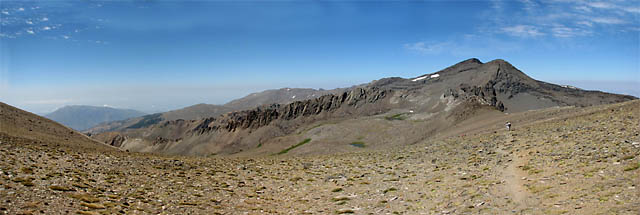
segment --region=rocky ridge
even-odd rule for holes
[[[286,104],[263,105],[252,109],[227,113],[220,116],[196,120],[178,120],[147,124],[139,128],[120,132],[99,134],[97,138],[107,143],[136,151],[200,155],[215,154],[235,154],[247,150],[261,153],[274,153],[302,140],[320,135],[321,139],[315,138],[314,142],[336,143],[339,131],[336,127],[354,130],[343,139],[362,139],[368,135],[373,147],[387,147],[383,138],[372,138],[383,133],[408,137],[404,140],[395,140],[391,142],[417,141],[453,128],[480,113],[494,115],[500,112],[514,113],[557,106],[587,106],[620,102],[635,99],[635,97],[569,88],[534,80],[504,60],[496,60],[484,63],[476,59],[469,59],[437,72],[410,79],[396,78],[385,78],[341,93],[325,95],[317,98],[297,101]],[[417,132],[415,126],[421,126],[431,132]],[[273,147],[271,152],[259,148],[265,144]],[[398,119],[392,123],[382,123],[379,119]],[[483,109],[490,106],[494,111],[488,110],[480,112],[473,109]],[[401,124],[407,128],[402,130],[393,129]],[[374,124],[378,131],[371,131]],[[285,139],[292,142],[281,144]],[[347,126],[346,122],[355,123]],[[323,130],[322,134],[315,130]]]

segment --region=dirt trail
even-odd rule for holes
[[[528,174],[519,167],[526,165],[528,154],[522,150],[516,150],[517,147],[514,147],[514,138],[510,132],[506,132],[504,135],[504,143],[495,151],[498,153],[509,157],[509,164],[502,170],[501,175],[502,181],[504,181],[506,191],[510,196],[512,201],[517,205],[514,211],[522,211],[532,205],[528,197],[529,193],[524,185],[524,183],[527,179]]]

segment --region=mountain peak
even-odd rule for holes
[[[455,64],[442,70],[437,72],[437,73],[442,74],[453,74],[473,68],[483,65],[483,64],[479,59],[475,58],[471,58],[466,60],[465,60]]]
[[[504,65],[512,67],[515,67],[507,61],[503,59],[496,59],[491,61],[490,61],[485,64],[491,64]]]
[[[462,63],[467,64],[471,63],[474,64],[483,64],[479,59],[475,58],[472,58],[465,60],[457,64],[464,64]]]

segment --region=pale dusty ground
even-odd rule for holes
[[[566,113],[541,123],[527,125],[510,132],[502,130],[474,135],[427,141],[415,145],[379,151],[303,157],[217,158],[171,157],[113,152],[94,152],[47,145],[46,140],[36,141],[0,136],[0,213],[11,214],[118,214],[264,214],[269,213],[292,214],[327,214],[344,213],[367,214],[640,214],[640,135],[640,101],[608,106],[582,109],[567,109]]]

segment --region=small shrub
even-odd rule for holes
[[[396,191],[397,191],[397,189],[393,187],[392,187],[390,188],[389,188],[383,191],[384,194],[385,192],[385,194],[389,192]]]

